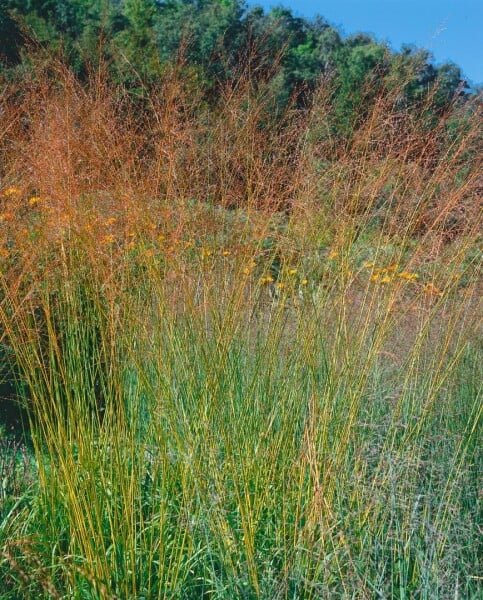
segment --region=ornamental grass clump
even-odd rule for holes
[[[398,113],[398,131],[386,131],[397,107],[395,91],[387,90],[349,137],[339,140],[322,135],[334,115],[325,81],[309,108],[289,107],[278,123],[268,118],[271,88],[242,77],[238,87],[221,88],[222,102],[209,103],[182,68],[168,68],[145,103],[100,76],[82,84],[57,63],[53,79],[44,71],[16,95],[6,95],[0,122],[1,148],[7,150],[1,181],[0,338],[13,354],[19,371],[18,391],[29,415],[30,471],[23,488],[0,507],[0,587],[2,598],[169,598],[478,597],[478,435],[481,412],[478,275],[482,259],[477,247],[481,221],[477,211],[478,158],[475,151],[482,124],[457,105],[428,133],[424,119]],[[432,152],[418,153],[423,132]],[[446,136],[449,116],[457,121]]]

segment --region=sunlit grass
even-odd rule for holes
[[[416,598],[477,597],[478,436],[481,413],[478,277],[482,257],[477,250],[480,221],[473,214],[477,167],[468,157],[468,170],[461,175],[460,155],[472,151],[477,123],[436,155],[430,165],[412,154],[412,137],[384,149],[384,116],[375,111],[357,134],[353,147],[329,155],[329,141],[308,135],[324,124],[326,105],[308,114],[289,114],[282,129],[263,128],[264,104],[248,86],[211,116],[175,79],[163,82],[164,96],[153,96],[152,113],[137,115],[115,101],[118,90],[82,88],[64,72],[61,86],[43,80],[20,109],[12,103],[11,123],[26,110],[30,125],[3,133],[2,144],[11,149],[1,200],[1,341],[13,351],[30,417],[30,463],[21,463],[18,447],[6,446],[5,488],[0,500],[0,597],[91,598]],[[464,217],[454,216],[463,199],[468,207]],[[315,159],[326,151],[331,159],[326,165]],[[247,96],[253,99],[251,114],[244,113]],[[25,486],[18,486],[19,473],[25,473]]]

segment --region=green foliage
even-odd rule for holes
[[[347,131],[351,131],[354,126],[354,119],[355,115],[363,116],[365,111],[360,109],[364,107],[368,108],[381,89],[388,69],[389,50],[384,46],[377,43],[369,36],[360,34],[349,37],[336,53],[336,59],[339,88],[336,101],[337,109],[342,127]]]
[[[0,66],[3,62],[7,66],[17,63],[20,58],[20,50],[22,43],[22,38],[20,28],[10,13],[8,9],[9,8],[7,0],[0,0]]]
[[[61,49],[81,77],[98,64],[100,58],[109,63],[111,77],[135,88],[156,81],[165,64],[177,59],[190,68],[196,68],[212,88],[227,80],[235,80],[240,74],[249,72],[252,80],[263,80],[270,76],[278,90],[278,113],[294,98],[303,107],[320,78],[329,74],[337,77],[338,91],[334,99],[338,121],[334,126],[346,135],[354,128],[355,109],[362,104],[368,111],[381,85],[396,86],[404,82],[404,93],[399,102],[410,108],[435,88],[431,110],[441,113],[456,96],[464,97],[465,89],[459,68],[451,64],[434,67],[427,51],[404,47],[400,53],[395,53],[363,33],[345,39],[321,17],[310,20],[295,17],[289,9],[275,7],[266,13],[259,7],[248,9],[242,0],[167,0],[161,3],[154,0],[64,0],[57,2],[50,0],[3,0],[0,4],[0,53],[6,66],[19,61],[22,43],[18,22],[35,40],[52,49]]]
[[[168,61],[180,54],[181,58],[194,65],[202,66],[207,77],[221,79],[228,77],[236,67],[240,57],[243,27],[242,18],[243,11],[242,4],[237,0],[188,2],[184,0],[170,0],[163,3],[154,28],[156,42],[161,60]]]

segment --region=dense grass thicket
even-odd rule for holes
[[[272,80],[253,82],[248,71],[207,98],[194,73],[178,63],[165,68],[157,84],[135,94],[96,71],[81,84],[61,63],[40,61],[21,87],[2,86],[0,101],[0,322],[2,374],[27,412],[24,438],[12,437],[6,426],[0,450],[0,598],[146,599],[477,598],[480,592],[478,517],[481,485],[481,347],[479,287],[481,214],[481,116],[477,99],[431,112],[432,91],[412,111],[401,109],[397,87],[383,89],[345,137],[335,133],[332,81],[322,81],[307,106],[289,105],[274,119]]]

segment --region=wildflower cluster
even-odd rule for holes
[[[398,278],[408,281],[417,281],[419,277],[418,273],[414,272],[410,272],[405,270],[398,271],[400,264],[394,263],[386,267],[375,267],[375,261],[364,263],[363,267],[366,269],[371,269],[370,281],[385,284],[389,283],[395,279]]]
[[[387,267],[375,267],[375,261],[364,263],[363,267],[367,269],[371,269],[370,282],[382,284],[388,284],[398,279],[414,283],[420,283],[420,277],[418,273],[406,270],[399,270],[399,264],[394,263]],[[421,283],[421,289],[426,295],[433,296],[442,296],[443,292],[432,282],[425,284]]]

